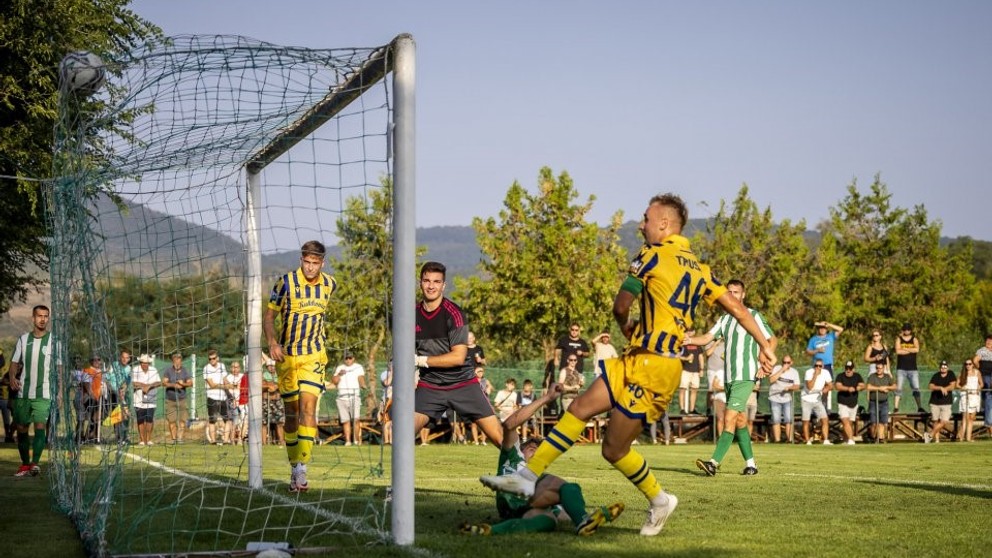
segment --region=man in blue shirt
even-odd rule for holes
[[[817,361],[822,361],[824,368],[830,371],[833,377],[833,370],[834,350],[837,337],[844,331],[843,327],[824,321],[820,321],[815,323],[818,332],[810,338],[806,350],[806,354],[810,356],[813,364]]]

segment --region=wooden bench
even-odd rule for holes
[[[324,444],[332,443],[343,436],[343,429],[339,420],[329,420],[325,419],[317,422],[319,443]],[[363,417],[357,420],[361,425],[363,440],[366,433],[371,433],[381,439],[381,432],[382,424],[374,418],[368,417]]]

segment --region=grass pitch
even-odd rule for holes
[[[497,452],[491,447],[435,445],[417,448],[417,482],[416,549],[402,549],[376,544],[352,534],[342,541],[320,544],[353,554],[358,545],[363,558],[393,556],[470,556],[480,558],[518,556],[564,557],[719,556],[901,556],[984,555],[984,538],[992,497],[992,442],[915,444],[839,446],[754,445],[760,474],[752,478],[739,475],[744,463],[733,449],[716,477],[705,477],[694,465],[695,458],[709,458],[713,445],[637,446],[662,484],[681,499],[678,508],[659,537],[648,538],[637,535],[647,507],[642,495],[600,456],[598,445],[577,446],[553,464],[550,472],[581,484],[589,506],[623,501],[628,509],[615,523],[604,525],[593,537],[579,538],[565,525],[557,533],[490,538],[462,536],[456,531],[460,522],[496,522],[493,494],[478,483],[477,476],[494,471]],[[356,512],[389,525],[387,517],[372,517],[388,479],[389,452],[384,453],[385,479],[359,474],[340,475],[341,471],[366,471],[377,464],[379,447],[316,447],[310,477],[314,488],[291,503],[279,502],[273,510],[270,499],[238,494],[238,490],[208,488],[196,493],[196,507],[203,523],[197,535],[220,548],[244,548],[245,540],[276,540],[279,534],[303,547],[331,530],[305,514],[307,507],[325,508],[331,514]],[[65,535],[69,520],[42,506],[20,513],[17,525],[36,524],[48,533],[60,533],[53,555],[63,558],[82,555],[78,543]],[[39,501],[48,487],[41,479],[15,479],[4,473],[0,486],[4,502]],[[216,460],[232,457],[207,445],[189,450],[200,457],[184,460],[186,474],[217,480]],[[266,488],[276,494],[285,488],[285,456],[278,448],[265,448]],[[243,507],[246,513],[237,516],[238,530],[213,533],[204,528],[213,513],[232,517],[232,510]],[[17,466],[16,449],[7,445],[0,450],[0,467],[13,473]],[[190,478],[174,484],[156,482],[156,492],[191,491]],[[157,446],[140,455],[168,463],[168,448]],[[183,530],[163,529],[160,536],[181,539]],[[294,519],[310,526],[300,531],[284,524]],[[150,479],[145,463],[133,478]],[[226,505],[217,507],[213,493],[223,493]],[[8,541],[18,538],[20,528],[6,535]],[[36,544],[25,547],[38,557]],[[177,545],[191,551],[200,545]]]

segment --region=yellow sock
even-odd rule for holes
[[[580,436],[585,428],[586,422],[579,419],[566,411],[538,448],[526,466],[539,477],[550,465],[554,461],[571,447]]]
[[[662,489],[656,478],[650,470],[643,456],[636,451],[631,450],[628,454],[613,464],[613,466],[627,477],[650,501],[661,492]]]
[[[312,448],[316,439],[318,428],[300,425],[297,432],[298,443],[297,444],[297,455],[299,463],[306,464],[311,461],[312,453]]]
[[[292,432],[286,431],[284,436],[285,440],[288,459],[291,465],[295,465],[299,462],[298,439],[298,435],[297,431]]]

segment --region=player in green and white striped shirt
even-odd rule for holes
[[[766,375],[762,370],[759,359],[760,345],[730,314],[722,316],[708,333],[700,337],[687,338],[684,343],[704,345],[715,339],[723,339],[725,343],[725,375],[724,382],[727,400],[724,416],[724,430],[720,435],[712,457],[709,461],[697,460],[695,464],[709,476],[715,475],[720,462],[736,440],[746,464],[742,474],[753,475],[758,472],[754,459],[747,423],[746,407],[748,399],[757,381]],[[756,310],[747,308],[757,323],[761,332],[775,350],[778,341],[764,317]],[[727,290],[742,303],[746,294],[743,282],[736,278],[727,283]]]
[[[35,476],[40,474],[39,460],[47,442],[47,422],[50,416],[52,393],[52,361],[58,362],[51,333],[47,331],[51,312],[47,306],[39,305],[32,309],[33,331],[24,334],[18,339],[8,372],[11,390],[17,392],[13,404],[13,421],[16,429],[18,449],[22,463],[15,476]],[[28,429],[33,422],[35,429],[33,447],[29,439]]]

